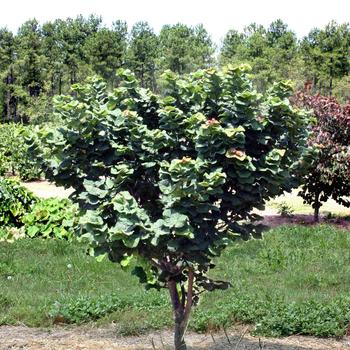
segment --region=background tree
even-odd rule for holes
[[[223,65],[234,62],[247,62],[251,64],[253,69],[254,80],[260,91],[264,91],[274,81],[278,79],[291,79],[299,81],[303,72],[300,62],[297,58],[297,40],[295,35],[288,27],[285,23],[280,20],[276,20],[266,29],[262,26],[255,23],[251,24],[245,28],[243,33],[239,33],[235,30],[231,30],[226,34],[221,51],[220,60]],[[290,68],[297,66],[296,71]],[[302,86],[305,81],[301,81]]]
[[[323,29],[313,29],[306,38],[304,38],[301,44],[301,52],[306,63],[309,68],[308,78],[313,82],[314,91],[319,91],[324,94],[332,95],[334,86],[334,80],[349,74],[350,66],[350,31],[349,24],[338,25],[336,22],[332,21]]]
[[[192,305],[196,304],[202,291],[228,288],[228,282],[210,280],[207,273],[214,266],[213,261],[236,235],[246,238],[260,235],[261,227],[253,223],[258,217],[252,212],[254,208],[262,209],[266,200],[293,187],[293,165],[300,156],[305,144],[307,120],[303,114],[291,106],[287,98],[292,90],[286,83],[275,84],[264,97],[257,93],[248,77],[248,67],[240,66],[221,72],[211,69],[197,72],[182,79],[169,71],[164,75],[168,92],[163,98],[139,87],[133,75],[123,70],[119,72],[120,86],[108,95],[105,83],[95,77],[86,85],[73,85],[74,95],[56,98],[56,110],[65,121],[59,129],[43,132],[44,155],[47,177],[58,184],[75,189],[71,198],[79,204],[81,212],[80,232],[90,243],[90,254],[106,256],[125,267],[134,258],[135,264],[134,273],[147,288],[168,288],[175,319],[175,349],[186,349],[184,337]]]
[[[0,111],[1,115],[0,117],[0,121],[18,121],[17,112],[17,100],[14,93],[15,89],[15,82],[16,78],[14,72],[15,52],[15,40],[14,35],[10,31],[3,27],[0,31]]]
[[[36,124],[55,121],[52,111],[52,97],[57,94],[64,94],[69,91],[71,84],[82,82],[90,75],[99,73],[108,83],[108,88],[113,88],[117,83],[114,73],[119,67],[130,68],[135,72],[142,85],[158,92],[163,92],[163,87],[159,84],[161,75],[167,68],[181,75],[199,69],[216,65],[215,46],[203,25],[189,26],[179,23],[175,25],[164,25],[158,36],[146,22],[138,22],[128,34],[125,22],[117,21],[109,28],[102,25],[102,18],[95,16],[59,19],[40,24],[34,19],[23,24],[17,33],[12,33],[6,29],[0,29],[0,120]],[[282,20],[276,20],[266,28],[256,23],[247,26],[242,33],[231,29],[225,36],[218,60],[222,66],[232,63],[249,63],[252,67],[253,78],[258,90],[262,92],[269,88],[276,79],[291,79],[300,90],[306,82],[313,82],[313,93],[319,91],[325,94],[334,94],[345,102],[348,98],[348,81],[350,61],[350,35],[349,24],[339,24],[332,22],[323,28],[312,30],[308,36],[299,42],[293,32]]]
[[[239,55],[245,38],[243,33],[239,33],[237,30],[231,29],[226,33],[226,34],[223,40],[223,43],[221,48],[220,57],[222,65],[224,65],[235,60]]]
[[[160,69],[163,71],[169,69],[179,74],[189,73],[190,72],[202,68],[206,68],[213,64],[214,60],[213,61],[214,46],[205,28],[201,25],[194,27],[190,27],[179,23],[175,25],[166,25],[162,27],[159,37],[160,47]]]
[[[127,26],[125,22],[117,21],[113,25],[111,30],[107,28],[102,28],[87,38],[84,48],[88,63],[93,67],[94,72],[98,74],[112,86],[115,84],[115,74],[117,69],[125,65],[126,58],[127,38]]]
[[[157,36],[147,22],[138,22],[132,27],[128,52],[127,65],[136,75],[139,80],[142,87],[147,87],[156,90],[156,60],[159,53],[158,48],[159,48],[159,44]]]
[[[300,92],[296,95],[295,102],[299,105],[309,109],[316,119],[316,124],[309,140],[310,151],[302,161],[301,166],[301,188],[300,195],[306,203],[311,204],[314,209],[314,215],[315,221],[319,221],[319,211],[323,203],[331,198],[338,203],[350,208],[350,202],[348,198],[350,193],[350,105],[341,106],[334,97],[327,97],[319,95],[310,95],[306,92]]]
[[[67,67],[65,67],[65,54],[63,37],[63,33],[65,25],[63,20],[55,20],[54,22],[50,22],[44,23],[42,28],[43,40],[43,48],[46,59],[47,57],[46,65],[48,72],[48,80],[51,86],[49,95],[53,96],[56,94],[61,94],[64,92],[64,88],[65,78],[67,74]]]
[[[48,76],[48,70],[45,68],[47,64],[47,59],[44,53],[43,44],[43,37],[41,27],[37,20],[33,19],[23,24],[20,28],[16,37],[16,59],[15,64],[17,77],[16,80],[17,88],[15,92],[18,102],[18,112],[21,116],[21,119],[26,122],[41,113],[40,107],[46,108],[40,104],[42,95],[46,94],[49,87],[46,83]],[[46,112],[44,108],[44,113]]]

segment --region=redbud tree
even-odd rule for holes
[[[315,124],[308,140],[309,146],[309,150],[303,160],[301,175],[301,186],[300,196],[304,199],[305,203],[311,204],[314,209],[314,215],[315,221],[319,221],[319,210],[324,202],[331,198],[340,204],[350,208],[350,202],[348,198],[350,194],[350,104],[341,106],[334,97],[329,97],[318,95],[309,95],[307,91],[297,93],[294,99],[296,104],[309,110],[315,119]]]
[[[307,118],[304,113],[290,105],[291,86],[285,82],[277,83],[263,95],[256,92],[249,77],[249,66],[239,66],[220,71],[214,69],[202,70],[181,78],[169,71],[164,74],[164,94],[160,96],[140,87],[134,76],[127,70],[118,71],[119,86],[111,92],[107,91],[105,83],[98,78],[93,78],[83,85],[74,85],[72,95],[55,98],[55,110],[63,121],[63,126],[42,134],[45,152],[46,177],[60,185],[75,189],[70,199],[79,204],[81,213],[79,233],[90,242],[90,253],[96,256],[107,256],[111,261],[127,266],[133,259],[134,273],[147,288],[168,289],[174,315],[175,329],[175,349],[186,350],[184,336],[192,306],[196,304],[202,291],[228,288],[228,282],[212,280],[207,272],[214,267],[214,259],[238,236],[245,238],[261,236],[261,227],[255,223],[257,217],[253,209],[263,209],[265,201],[290,189],[294,184],[294,168],[305,146]]]

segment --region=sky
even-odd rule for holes
[[[137,21],[148,21],[155,31],[158,33],[163,24],[174,24],[179,22],[189,25],[203,24],[212,37],[215,43],[219,45],[225,34],[230,29],[242,30],[246,25],[255,22],[267,26],[274,20],[279,18],[286,22],[299,38],[305,36],[312,28],[325,26],[330,20],[335,20],[339,23],[350,22],[350,0],[216,0],[121,0],[10,0],[2,4],[0,15],[0,27],[6,27],[15,32],[22,23],[29,19],[36,18],[41,23],[59,18],[75,17],[79,14],[86,16],[90,14],[101,15],[104,23],[108,26],[114,21],[120,19],[126,21],[130,27]]]

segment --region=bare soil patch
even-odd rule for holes
[[[266,211],[259,213],[263,218],[262,223],[269,227],[276,227],[281,225],[294,224],[303,225],[310,226],[308,225],[327,224],[331,224],[336,226],[339,228],[347,229],[350,228],[350,221],[346,219],[341,217],[332,219],[327,219],[324,217],[320,217],[319,223],[315,223],[313,215],[309,214],[296,214],[290,217],[284,217],[280,215],[271,213],[271,212],[268,208]]]
[[[72,189],[65,189],[62,187],[58,187],[51,183],[45,180],[38,180],[40,181],[25,182],[21,184],[31,191],[37,196],[43,198],[55,197],[62,198],[66,198],[72,193]]]
[[[18,326],[4,326],[0,327],[0,350],[46,350],[147,350],[156,349],[163,350],[172,349],[172,333],[168,331],[157,332],[146,335],[130,337],[121,337],[117,335],[118,325],[112,325],[107,328],[83,327],[74,327],[66,328],[56,327],[48,330]],[[295,336],[275,339],[269,338],[256,338],[237,330],[232,330],[227,333],[230,343],[222,332],[211,335],[188,333],[186,337],[189,349],[196,350],[222,350],[226,349],[245,350],[261,349],[268,350],[307,350],[311,349],[320,350],[343,350],[350,349],[350,338],[347,337],[341,340],[331,339],[323,339],[311,337]]]

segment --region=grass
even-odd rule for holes
[[[256,333],[275,336],[301,333],[322,336],[340,336],[344,334],[350,321],[350,232],[339,230],[330,226],[303,227],[299,226],[286,226],[269,231],[263,240],[233,243],[219,260],[213,275],[232,282],[232,289],[204,294],[200,304],[194,311],[190,328],[199,331],[232,326],[235,322],[254,324]],[[119,334],[138,334],[148,330],[172,326],[172,320],[167,292],[145,292],[135,277],[106,261],[99,263],[84,254],[81,244],[52,240],[26,239],[10,243],[0,242],[0,324],[26,324],[30,326],[49,326],[57,322],[75,323],[94,322],[98,325],[116,322]]]

